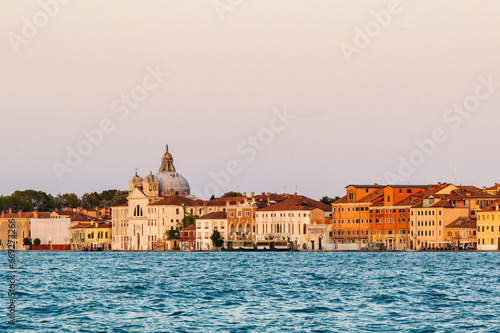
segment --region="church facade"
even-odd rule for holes
[[[172,155],[168,152],[168,144],[162,157],[159,172],[155,174],[151,173],[143,178],[136,173],[129,181],[129,189],[128,204],[112,207],[112,250],[136,251],[145,250],[167,250],[180,246],[175,242],[166,242],[165,233],[169,230],[178,229],[180,221],[184,218],[185,214],[203,215],[204,211],[203,202],[200,200],[189,198],[190,192],[190,186],[186,179],[176,171]]]

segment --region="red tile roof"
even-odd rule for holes
[[[442,200],[438,202],[431,205],[430,208],[456,208],[447,200]]]
[[[180,230],[181,231],[187,231],[196,230],[196,226],[197,225],[193,224],[188,226],[187,227]]]
[[[225,212],[213,212],[206,214],[199,218],[200,219],[227,219],[227,213]]]
[[[167,205],[180,206],[184,205],[187,206],[201,206],[202,204],[200,201],[192,199],[177,195],[172,195],[154,203],[150,205],[153,206],[163,206]]]
[[[267,206],[257,210],[260,211],[284,211],[307,210],[312,210],[317,208],[326,211],[332,211],[332,206],[323,203],[309,198],[304,196],[297,195],[293,195],[292,197],[288,199],[278,203]]]
[[[70,228],[71,229],[79,229],[98,228],[110,228],[112,227],[111,223],[107,222],[98,222],[96,227],[95,223],[91,222],[82,222]]]
[[[500,205],[500,199],[496,200],[493,203],[478,212],[487,212],[496,211],[496,206]]]
[[[248,198],[244,197],[222,197],[220,198],[216,198],[212,200],[206,201],[204,203],[208,206],[226,206],[226,204],[234,204],[243,202]]]
[[[445,226],[445,228],[469,228],[476,229],[477,225],[477,219],[475,218],[463,217],[459,217],[459,218],[449,224],[450,225]]]

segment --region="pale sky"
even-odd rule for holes
[[[211,173],[220,173],[229,164],[237,165],[227,184],[218,185],[216,195],[232,190],[251,192],[297,192],[312,197],[343,195],[348,183],[387,183],[394,174],[399,182],[422,184],[444,181],[481,186],[499,182],[497,148],[500,118],[500,0],[401,1],[399,5],[386,1],[283,0],[133,1],[74,0],[55,6],[55,0],[34,1],[2,0],[0,4],[0,137],[1,141],[0,194],[31,188],[54,194],[72,192],[80,194],[114,188],[125,189],[136,167],[141,175],[158,172],[165,144],[169,144],[177,170],[190,182],[193,194],[205,199],[210,194]],[[72,168],[67,165],[67,149],[87,148],[91,143],[91,152]],[[97,129],[103,121],[114,129],[93,145],[82,132]],[[415,141],[429,140],[438,128],[440,141],[419,149]],[[120,100],[133,92],[139,97],[132,109]],[[295,117],[282,122],[274,118],[284,110]],[[262,150],[253,149],[250,137],[259,137],[266,142],[257,143]],[[457,113],[452,107],[463,104],[472,111]],[[416,164],[400,168],[401,159],[412,159]],[[148,74],[156,70],[164,73],[155,81]],[[49,3],[47,15],[39,4]],[[57,175],[54,166],[64,167]]]

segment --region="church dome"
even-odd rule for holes
[[[159,181],[157,177],[150,172],[151,173],[144,178],[144,183],[158,183]]]
[[[158,180],[159,184],[159,195],[164,196],[177,195],[186,196],[190,195],[190,188],[189,184],[185,178],[177,172],[173,164],[173,159],[172,155],[168,152],[168,146],[167,144],[165,154],[163,154],[161,168],[160,166],[159,172],[156,176]]]
[[[139,176],[138,177],[137,171],[134,176],[130,178],[129,183],[130,184],[142,184],[143,182],[143,178]]]
[[[156,176],[159,182],[159,195],[162,196],[178,195],[185,196],[190,196],[190,188],[189,184],[185,178],[180,174],[174,171],[165,171],[157,174]]]

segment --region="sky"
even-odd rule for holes
[[[0,132],[1,143],[0,195],[8,195],[16,190],[35,189],[55,194],[73,192],[78,194],[109,189],[125,189],[136,168],[140,176],[157,172],[167,143],[177,169],[189,182],[193,194],[203,199],[230,191],[292,193],[296,191],[312,198],[343,195],[348,184],[424,184],[442,182],[488,187],[499,181],[497,144],[499,140],[500,105],[500,2],[483,0],[402,1],[218,0],[181,1],[79,0],[4,0],[0,2]]]

